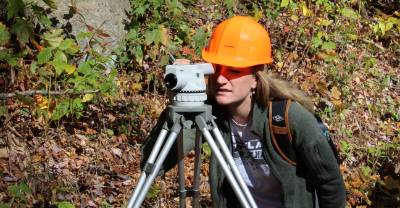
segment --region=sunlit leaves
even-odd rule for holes
[[[82,99],[82,102],[86,102],[90,101],[94,98],[94,94],[85,94]]]
[[[69,202],[65,201],[61,201],[63,202],[58,202],[57,204],[57,208],[75,208],[75,206]]]
[[[78,72],[84,75],[86,75],[90,73],[91,71],[91,67],[89,63],[85,62],[84,62],[80,64],[79,65],[77,71]]]
[[[156,45],[158,45],[163,39],[162,34],[163,36],[161,29],[163,27],[159,27],[151,30],[149,30],[144,34],[145,40],[146,45],[149,45],[153,43]]]
[[[395,25],[397,25],[398,29],[399,32],[400,30],[400,18],[390,17],[385,20],[386,19],[378,18],[378,19],[377,23],[372,26],[373,30],[374,33],[380,36],[384,36],[388,31],[392,30]]]
[[[50,8],[55,9],[57,8],[56,0],[43,0],[43,2],[45,2]]]
[[[321,49],[328,50],[334,50],[336,48],[336,44],[335,43],[330,41],[325,41],[327,42],[323,42],[321,48]]]
[[[359,16],[360,15],[353,10],[353,9],[346,7],[342,9],[341,8],[341,12],[343,16],[353,19],[357,19]]]
[[[282,8],[286,8],[289,4],[290,0],[281,0],[280,7]]]
[[[63,40],[59,45],[58,47],[59,49],[64,51],[69,54],[74,54],[78,52],[79,51],[79,47],[73,39],[68,39],[70,38]]]
[[[47,62],[51,59],[52,55],[52,48],[44,48],[37,56],[38,60],[38,64],[43,64]]]
[[[49,46],[56,47],[58,47],[64,39],[63,38],[61,35],[63,31],[60,29],[54,29],[44,34],[43,36]]]
[[[9,41],[10,35],[11,34],[7,31],[7,27],[4,24],[0,22],[0,45],[4,45],[5,44]]]

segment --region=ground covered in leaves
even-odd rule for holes
[[[42,38],[41,33],[22,45],[17,33],[8,40],[5,31],[12,31],[9,22],[0,21],[0,49],[15,53],[29,49],[28,55],[18,55],[18,59],[0,59],[1,106],[0,111],[0,207],[120,207],[126,205],[140,174],[140,148],[168,101],[166,91],[161,81],[164,67],[172,56],[176,58],[188,58],[196,62],[201,61],[199,54],[214,26],[223,19],[234,14],[251,15],[265,25],[271,35],[274,54],[274,64],[269,70],[292,82],[313,97],[316,110],[327,124],[331,134],[340,151],[341,169],[345,178],[347,193],[347,207],[400,207],[400,12],[400,5],[394,1],[330,1],[326,0],[310,1],[297,1],[287,0],[266,2],[262,1],[191,1],[187,0],[163,5],[150,1],[132,1],[132,21],[124,47],[114,52],[118,55],[115,94],[99,94],[102,96],[75,95],[73,102],[66,99],[67,95],[33,94],[23,96],[9,93],[38,89],[44,84],[53,90],[72,83],[77,83],[74,74],[75,61],[88,51],[76,54],[72,53],[71,66],[64,72],[56,72],[58,67],[46,64],[58,61],[42,48],[53,48],[54,38],[63,41],[62,32],[49,33]],[[176,168],[159,178],[149,192],[145,207],[179,207]],[[208,181],[207,153],[203,153],[204,163],[201,174],[201,205],[208,208],[211,203]],[[44,82],[39,67],[59,73],[55,87],[53,82]],[[186,162],[187,184],[191,181],[193,155],[189,155]],[[99,71],[91,61],[84,66],[75,67],[80,74],[88,73],[88,65]],[[99,72],[90,82],[103,89],[104,83],[95,80],[104,75]],[[56,54],[63,53],[65,45],[58,48]],[[32,70],[34,63],[39,66]]]

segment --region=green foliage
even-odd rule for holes
[[[58,202],[56,203],[57,207],[58,208],[75,208],[75,206],[69,202],[65,201],[61,201],[63,202]]]
[[[190,24],[183,16],[187,10],[181,1],[175,0],[159,0],[155,1],[145,0],[140,1],[131,1],[132,9],[132,13],[131,26],[123,44],[127,48],[121,48],[116,51],[119,63],[124,66],[134,59],[134,65],[142,66],[144,61],[157,63],[162,66],[169,62],[169,56],[173,55],[178,57],[191,56],[191,55],[180,53],[179,52],[183,47],[188,46],[196,50],[196,56],[200,56],[200,49],[206,42],[208,35],[206,31],[202,28],[192,32]],[[144,17],[148,21],[142,21]]]
[[[106,69],[105,65],[109,60],[109,58],[101,56],[90,50],[88,54],[82,54],[79,50],[79,46],[74,39],[67,38],[63,38],[61,30],[52,30],[44,34],[44,38],[43,45],[47,46],[38,55],[35,63],[35,69],[31,70],[32,76],[39,75],[40,78],[38,84],[39,87],[50,90],[55,89],[64,89],[71,93],[79,93],[90,90],[98,90],[103,96],[108,94],[115,90],[115,86],[113,82],[116,75],[115,71],[107,75],[103,75]],[[85,103],[90,101],[94,98],[93,94],[85,94],[79,97],[74,97],[58,98],[56,106],[53,111],[49,111],[51,120],[59,120],[65,116],[73,116],[80,117],[85,107]],[[77,68],[73,62],[77,58],[84,56],[93,57],[86,61],[82,61]],[[82,34],[80,37],[84,37]]]
[[[9,41],[10,37],[10,33],[7,30],[6,26],[0,22],[0,45],[4,45],[5,44]]]
[[[11,197],[11,202],[9,203],[4,203],[0,204],[0,207],[25,207],[27,202],[27,197],[31,195],[32,193],[32,191],[26,183],[22,182],[15,184],[8,187],[7,189]]]
[[[161,190],[161,189],[157,184],[153,184],[150,188],[146,195],[147,200],[148,199],[152,199],[156,197],[160,194]]]
[[[24,12],[25,6],[22,0],[15,0],[11,1],[8,1],[7,4],[7,19],[9,20],[14,17],[21,15]]]

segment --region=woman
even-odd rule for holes
[[[213,106],[213,114],[217,117],[216,121],[231,152],[240,172],[259,207],[284,207],[291,208],[328,207],[337,208],[345,206],[345,190],[343,180],[333,152],[324,138],[315,118],[312,113],[313,106],[311,100],[300,91],[290,87],[288,83],[271,77],[264,71],[264,65],[272,63],[270,38],[264,27],[249,17],[235,16],[219,24],[214,31],[207,47],[202,50],[202,58],[213,65],[216,73],[209,79],[209,99]],[[288,113],[288,119],[294,147],[298,159],[296,165],[287,162],[277,151],[273,144],[268,122],[268,104],[269,100],[292,100]],[[213,207],[236,207],[240,205],[214,156],[210,162],[210,180],[213,203]],[[150,141],[144,148],[144,152],[148,152],[151,145]]]

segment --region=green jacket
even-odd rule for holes
[[[263,138],[263,156],[268,163],[274,176],[281,182],[283,193],[283,200],[286,208],[309,208],[316,207],[314,197],[317,192],[319,208],[338,208],[345,207],[346,200],[344,183],[335,157],[320,129],[314,116],[299,104],[294,101],[289,110],[289,125],[291,129],[298,160],[296,166],[287,163],[275,150],[271,141],[271,135],[269,129],[267,109],[263,106],[256,104],[253,105],[252,116],[252,124],[251,131]],[[237,200],[229,184],[225,178],[224,174],[215,157],[212,155],[210,161],[210,181],[213,207],[238,207],[240,204]],[[221,132],[228,147],[232,149],[230,129],[227,117],[223,109],[213,109],[213,114],[217,117],[216,122]],[[142,148],[142,164],[143,166],[151,150],[162,124],[165,119],[166,113],[164,112],[160,117],[159,122]],[[183,129],[184,147],[184,151],[187,152],[194,148],[194,137],[193,130],[187,130]],[[173,167],[178,161],[175,144],[164,164],[163,170],[166,171]]]

